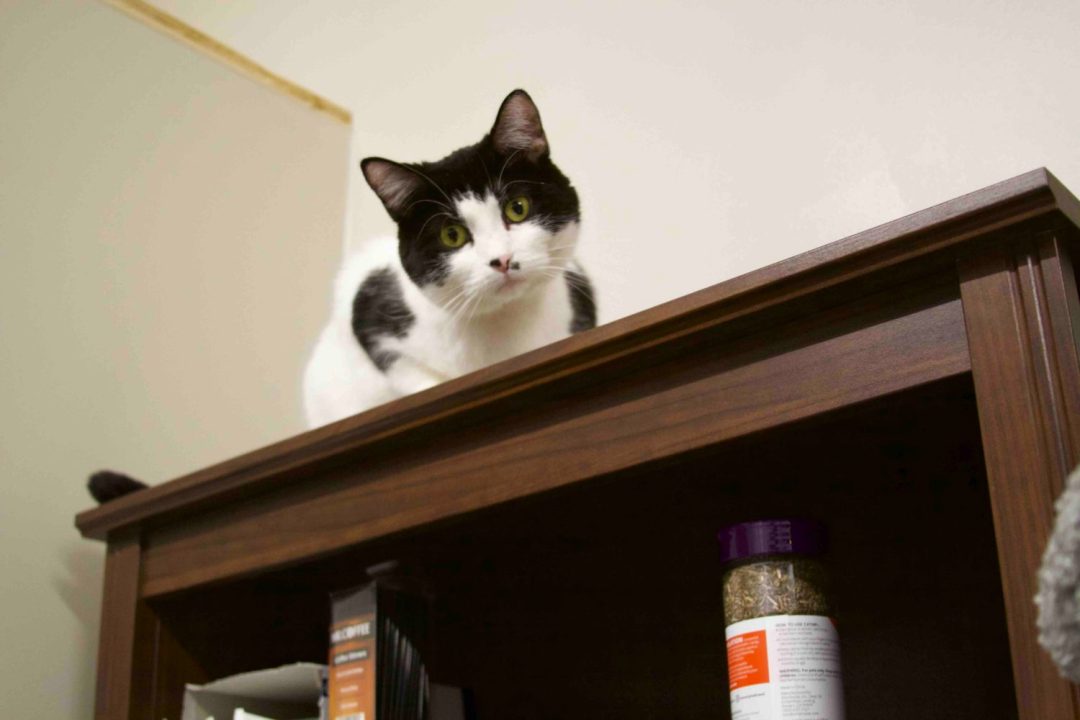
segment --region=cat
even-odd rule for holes
[[[371,156],[360,163],[363,175],[397,226],[397,236],[378,239],[347,258],[337,278],[331,318],[320,335],[304,374],[304,406],[308,425],[315,428],[596,326],[596,302],[590,281],[575,257],[581,215],[576,190],[551,160],[549,145],[536,104],[524,90],[512,91],[501,104],[490,132],[478,143],[458,150],[439,161],[405,164]]]
[[[360,163],[364,176],[398,227],[397,238],[382,238],[348,257],[337,277],[331,318],[319,337],[304,373],[305,414],[310,427],[320,426],[590,328],[596,325],[596,302],[591,283],[575,256],[581,217],[577,192],[553,161],[537,107],[525,90],[514,90],[502,102],[491,130],[479,143],[461,149],[434,163],[403,164],[371,157]],[[89,477],[88,490],[100,504],[145,488],[145,483],[105,469]]]

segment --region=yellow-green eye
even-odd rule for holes
[[[506,217],[509,221],[517,223],[522,221],[528,217],[530,210],[530,204],[528,199],[523,196],[519,196],[508,201],[504,207],[504,212]]]
[[[443,245],[449,248],[459,248],[463,246],[468,239],[468,233],[465,227],[459,224],[448,224],[442,227],[440,235],[440,239]]]

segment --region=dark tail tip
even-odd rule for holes
[[[146,488],[146,484],[122,474],[106,470],[94,473],[90,476],[87,485],[90,494],[98,503],[102,504],[136,491]]]

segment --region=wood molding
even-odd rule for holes
[[[149,607],[142,596],[140,586],[144,567],[142,541],[136,532],[110,536],[106,557],[97,666],[96,706],[94,716],[96,720],[156,720],[164,717],[179,718],[182,710],[176,688],[186,682],[204,682],[211,679]]]
[[[95,719],[100,720],[125,720],[136,717],[139,706],[147,705],[151,694],[150,683],[136,681],[137,665],[152,666],[152,652],[147,653],[147,644],[152,645],[152,629],[148,626],[146,614],[139,609],[144,604],[140,598],[141,554],[140,540],[137,533],[127,533],[118,537],[111,537],[106,556],[98,656]]]
[[[102,0],[107,4],[121,11],[135,19],[188,45],[228,66],[238,72],[264,85],[289,96],[347,125],[351,123],[351,113],[346,109],[274,73],[247,57],[171,15],[142,0]]]
[[[692,451],[959,374],[969,369],[960,299],[944,295],[941,284],[905,288],[905,314],[896,317],[896,290],[854,305],[843,305],[810,320],[796,319],[732,342],[716,338],[696,349],[709,359],[687,364],[677,357],[611,376],[592,376],[586,388],[562,389],[518,407],[507,405],[496,419],[455,421],[452,430],[432,428],[412,433],[393,453],[376,448],[298,487],[228,506],[228,523],[213,511],[149,532],[144,553],[143,596],[152,597],[258,569],[292,563],[452,517]],[[658,425],[666,428],[662,441],[654,430]]]
[[[1048,404],[1053,408],[1054,446],[1063,480],[1080,462],[1080,373],[1076,372],[1080,365],[1080,304],[1077,290],[1074,263],[1065,237],[1070,234],[1075,238],[1075,233],[1048,232],[1039,236],[1037,266],[1032,257],[1029,274],[1032,283],[1037,283],[1040,315],[1048,326],[1048,334],[1042,342],[1052,342],[1052,350],[1047,350],[1047,362],[1045,366],[1048,375],[1045,382],[1052,393]]]
[[[75,522],[84,536],[102,539],[112,530],[153,520],[161,521],[171,512],[220,503],[231,495],[268,491],[319,464],[395,442],[416,431],[468,415],[482,407],[491,407],[560,382],[566,377],[618,367],[637,357],[639,362],[678,343],[689,345],[718,327],[780,307],[786,307],[823,290],[848,284],[1018,223],[1064,210],[1076,203],[1047,170],[1039,169],[648,310],[393,402],[79,514]]]
[[[1054,502],[1063,487],[1064,479],[1080,455],[1080,440],[1076,427],[1080,397],[1080,365],[1077,361],[1076,336],[1077,310],[1072,265],[1061,239],[1051,232],[1002,239],[997,246],[963,254],[958,258],[962,297],[994,519],[1010,640],[1013,647],[1013,668],[1018,704],[1022,717],[1061,718],[1078,716],[1075,693],[1036,642],[1036,574],[1054,519]]]

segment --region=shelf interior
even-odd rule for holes
[[[825,521],[833,535],[829,562],[835,585],[849,716],[883,718],[1014,718],[1016,710],[995,542],[971,380],[965,375],[831,414],[463,517],[287,569],[160,598],[151,607],[207,678],[300,660],[324,661],[327,652],[328,592],[363,582],[363,568],[393,557],[434,596],[436,653],[430,663],[434,680],[472,688],[480,718],[727,717],[728,703],[716,530],[726,523],[769,516],[808,515]]]

